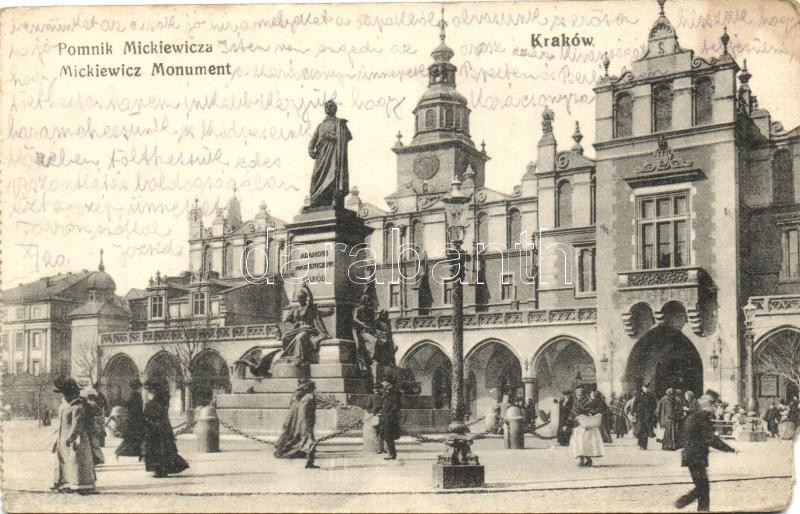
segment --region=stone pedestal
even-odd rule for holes
[[[316,306],[323,310],[333,309],[333,314],[322,318],[331,337],[348,340],[353,338],[352,329],[352,311],[365,287],[360,278],[361,270],[353,264],[364,259],[363,252],[359,252],[370,230],[355,212],[345,208],[307,208],[286,227],[292,244],[288,247],[287,268],[284,274],[284,284],[286,295],[291,301],[285,309],[290,310],[295,303],[295,296],[302,284],[306,284],[312,292]]]
[[[436,463],[433,468],[433,474],[434,484],[436,488],[444,489],[484,487],[485,483],[484,470],[484,465],[456,465],[442,464]]]

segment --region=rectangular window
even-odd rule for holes
[[[24,318],[24,306],[17,306],[16,309],[16,319],[19,320],[23,320]]]
[[[21,375],[24,371],[24,366],[23,368],[24,363],[22,361],[19,361],[15,362],[15,370],[16,374]]]
[[[638,246],[640,269],[668,268],[688,266],[690,261],[688,251],[688,200],[686,192],[680,192],[652,197],[640,197],[638,210],[639,214]]]
[[[31,363],[31,371],[34,376],[36,376],[40,375],[41,371],[40,361],[34,359]]]
[[[400,283],[389,283],[389,304],[390,308],[400,308]]]
[[[15,351],[21,352],[24,351],[24,333],[22,332],[18,332],[16,333],[15,334]]]
[[[163,297],[159,296],[154,296],[150,298],[151,304],[151,318],[155,319],[164,317],[164,308]]]
[[[800,228],[794,227],[784,231],[782,244],[783,244],[782,274],[784,279],[789,279],[794,280],[800,278]]]
[[[580,250],[579,257],[579,272],[578,291],[581,293],[590,293],[596,291],[595,268],[595,248],[586,248]]]
[[[501,300],[515,300],[516,298],[513,276],[513,274],[503,274],[501,280]]]
[[[452,301],[453,285],[449,282],[445,282],[443,285],[444,288],[443,293],[443,304],[447,305],[451,305]]]
[[[206,315],[206,293],[195,293],[193,296],[193,315]]]
[[[40,350],[41,348],[41,335],[43,335],[39,332],[34,332],[32,335],[32,349],[35,350]]]

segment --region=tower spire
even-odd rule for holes
[[[103,254],[104,252],[102,248],[100,250],[100,260],[98,268],[99,271],[104,271],[105,269],[103,261]]]
[[[440,33],[439,37],[443,45],[446,38],[446,34],[445,30],[448,25],[444,18],[444,8],[442,5],[441,10],[441,18],[437,25],[438,25],[440,29]]]

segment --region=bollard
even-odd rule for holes
[[[219,420],[214,406],[206,406],[199,410],[195,419],[194,433],[196,442],[197,451],[203,453],[219,452]]]
[[[524,432],[523,425],[524,417],[520,408],[512,405],[506,409],[505,418],[508,424],[510,449],[524,449]]]
[[[497,420],[497,415],[494,408],[490,408],[492,409],[486,413],[484,419],[484,426],[486,431],[493,430],[496,424]]]

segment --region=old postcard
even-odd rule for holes
[[[0,190],[2,194],[2,401],[2,503],[8,512],[261,512],[266,511],[507,512],[774,511],[788,508],[793,488],[793,445],[800,409],[800,6],[786,0],[581,1],[10,8],[0,12]]]

